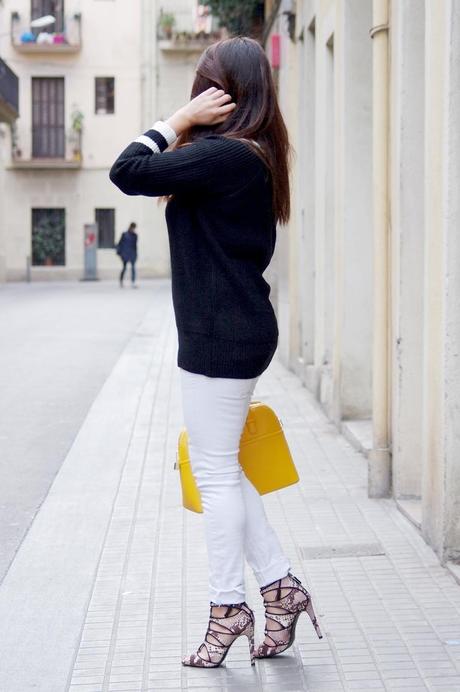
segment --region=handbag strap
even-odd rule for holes
[[[246,418],[245,426],[249,434],[254,435],[257,433],[257,423],[254,409],[250,404],[248,411],[247,420]]]

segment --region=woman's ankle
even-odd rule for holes
[[[260,591],[263,591],[277,584],[281,581],[286,580],[290,576],[290,572],[286,573],[288,574],[283,575],[283,576],[271,581],[268,583],[260,587]]]
[[[224,617],[228,611],[229,607],[231,609],[235,608],[238,609],[247,603],[244,601],[238,603],[226,604],[217,604],[210,601],[211,613],[214,617]]]

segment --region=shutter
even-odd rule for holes
[[[65,158],[65,123],[64,100],[64,78],[32,78],[32,157],[37,158]]]
[[[49,27],[45,27],[44,29],[34,29],[33,31],[37,36],[40,31],[61,32],[64,30],[64,0],[31,0],[31,19],[36,19],[43,16],[48,15],[54,16],[56,20],[55,24]]]
[[[115,81],[113,77],[95,77],[95,113],[98,114],[114,113]]]
[[[114,248],[115,244],[115,209],[95,209],[95,219],[98,224],[98,248]]]
[[[31,0],[31,16],[32,20],[40,17],[43,16],[43,0]]]

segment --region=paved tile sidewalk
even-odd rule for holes
[[[367,499],[366,461],[337,433],[299,380],[275,359],[260,379],[253,395],[272,405],[282,420],[301,478],[300,484],[265,497],[266,509],[291,558],[293,569],[311,589],[325,638],[318,640],[306,615],[299,620],[295,645],[286,655],[250,666],[246,643],[235,643],[224,667],[213,670],[198,670],[182,667],[179,658],[202,642],[208,616],[206,556],[201,517],[181,509],[178,473],[173,470],[177,437],[183,421],[176,357],[176,332],[167,290],[134,337],[147,374],[136,392],[136,406],[129,407],[129,434],[107,526],[103,526],[102,547],[84,610],[86,614],[65,689],[75,692],[136,692],[172,690],[256,690],[330,692],[365,690],[456,692],[460,689],[460,589],[411,525],[397,512],[392,501]],[[257,584],[247,570],[248,601],[256,611],[259,640],[263,630],[263,612]],[[29,688],[59,692],[64,688],[36,680]],[[137,347],[131,347],[130,358],[136,359]]]

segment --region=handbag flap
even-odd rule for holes
[[[177,461],[179,466],[189,462],[188,443],[188,436],[186,428],[183,428],[180,433],[178,438],[178,442]]]
[[[253,400],[250,404],[247,417],[240,440],[240,446],[250,442],[256,438],[266,436],[281,432],[281,424],[276,414],[272,408],[263,402]]]

